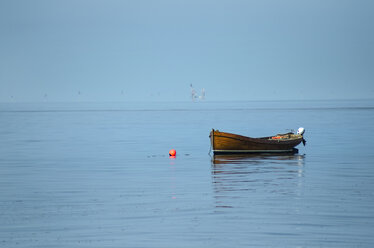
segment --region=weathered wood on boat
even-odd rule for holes
[[[280,134],[273,136],[258,138],[253,138],[235,134],[223,132],[216,130],[212,129],[210,134],[210,138],[214,154],[237,153],[267,153],[272,152],[277,153],[288,152],[292,152],[294,147],[300,144],[303,140],[303,136],[299,134],[290,133]]]

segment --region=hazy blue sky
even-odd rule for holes
[[[182,1],[174,0],[147,1],[79,0],[0,0],[0,101],[78,101],[157,100],[189,100],[191,82],[197,90],[205,87],[207,100],[250,100],[374,98],[374,0],[312,0],[308,1],[298,0],[236,0],[219,1],[215,0]]]

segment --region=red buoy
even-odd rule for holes
[[[169,152],[169,156],[176,156],[176,150],[175,149],[171,149]]]

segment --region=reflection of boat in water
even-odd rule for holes
[[[277,171],[285,169],[286,172],[294,174],[295,171],[299,177],[304,165],[305,155],[293,154],[276,154],[278,155],[270,154],[221,154],[219,155],[213,155],[212,160],[212,174],[231,174],[233,173],[238,174],[242,173],[246,174],[251,171],[254,173],[267,170]]]
[[[305,155],[295,154],[235,154],[219,155],[215,154],[212,158],[212,163],[211,172],[213,189],[214,189],[216,208],[222,209],[225,208],[248,208],[249,204],[255,204],[260,205],[275,196],[282,200],[281,195],[287,195],[288,198],[291,195],[300,195],[304,176],[304,171]]]
[[[294,147],[298,145],[302,142],[305,144],[305,141],[303,137],[304,128],[299,128],[298,132],[295,134],[291,132],[283,134],[278,134],[274,136],[265,137],[257,138],[248,137],[231,133],[221,132],[213,129],[209,135],[214,154],[241,153],[289,153],[295,152]]]
[[[288,161],[304,159],[304,155],[297,155],[298,151],[297,149],[293,149],[293,150],[287,153],[263,153],[233,154],[214,154],[212,158],[212,163],[215,164],[231,164],[252,163],[256,161],[261,161],[265,163],[266,161],[273,160],[283,160]]]

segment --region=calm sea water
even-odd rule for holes
[[[245,247],[374,247],[374,100],[362,101],[249,102],[121,103],[76,103],[0,104],[0,247]],[[209,156],[210,144],[208,136],[212,128],[256,137],[265,136],[296,129],[301,126],[305,128],[306,147],[299,146],[299,153],[291,156]],[[177,150],[177,158],[168,158],[168,151],[173,148]]]

